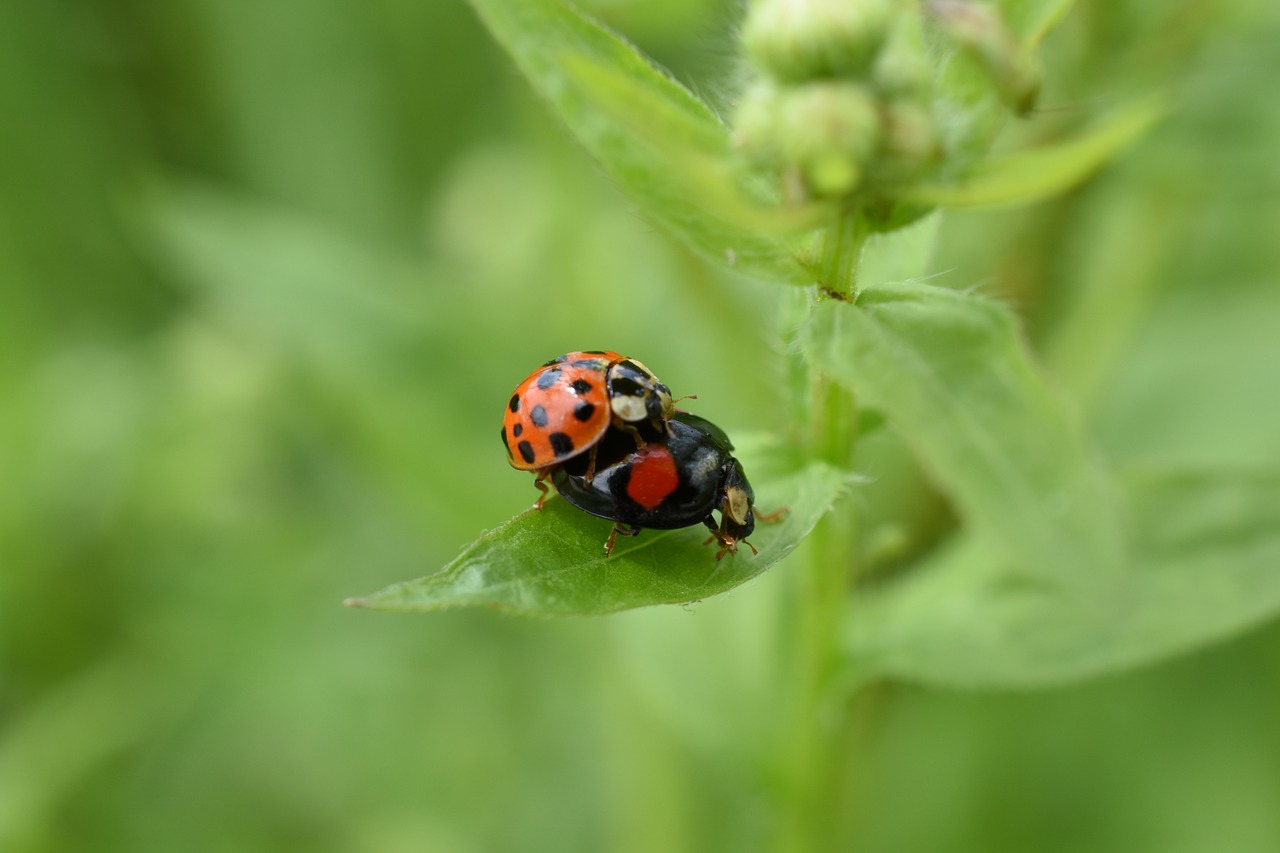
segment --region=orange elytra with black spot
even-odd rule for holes
[[[626,427],[643,422],[663,425],[674,410],[669,389],[641,363],[611,351],[580,351],[567,353],[549,361],[526,377],[513,392],[505,410],[501,436],[511,465],[520,470],[543,471],[596,447],[611,425]]]

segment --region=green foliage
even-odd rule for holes
[[[1072,584],[1047,583],[1021,565],[1011,563],[976,535],[958,541],[923,565],[911,578],[869,596],[859,622],[850,625],[850,651],[860,660],[871,659],[872,666],[897,675],[955,685],[1038,686],[1112,671],[1172,655],[1248,628],[1275,614],[1280,600],[1273,569],[1280,557],[1280,482],[1274,472],[1188,473],[1130,477],[1126,494],[1134,554],[1123,577],[1090,591],[1087,564]]]
[[[920,204],[954,207],[1007,205],[1035,201],[1069,190],[1087,178],[1148,131],[1161,112],[1155,104],[1142,104],[1127,109],[1075,137],[1040,147],[982,161],[949,182],[914,187],[905,195],[909,200]]]
[[[1270,851],[1280,846],[1276,666],[1280,549],[1279,241],[1278,13],[1240,0],[1201,6],[1025,0],[872,4],[834,31],[801,19],[781,43],[760,19],[744,69],[724,3],[667,1],[591,3],[607,26],[559,2],[123,1],[110,4],[0,4],[0,106],[12,120],[0,141],[0,619],[0,850],[543,850],[888,850]],[[647,531],[600,557],[608,525],[552,498],[543,513],[522,512],[536,494],[496,446],[504,394],[535,364],[560,351],[601,345],[638,355],[735,439],[762,510],[791,509],[750,538],[762,550],[716,561],[701,529]],[[450,611],[411,619],[338,607],[342,597],[441,567],[445,571],[368,596],[367,606]],[[609,618],[514,619],[491,610],[542,615],[610,612]],[[848,98],[815,97],[814,75],[829,75]],[[743,103],[760,86],[796,97]],[[777,128],[773,108],[807,119]]]
[[[759,524],[750,541],[761,553],[753,555],[748,547],[714,562],[704,527],[674,531],[646,531],[634,539],[621,539],[610,556],[605,558],[601,546],[611,524],[588,516],[558,499],[550,499],[540,513],[532,508],[482,537],[438,574],[398,585],[347,603],[376,609],[425,611],[480,605],[532,615],[601,614],[644,605],[691,602],[721,593],[755,577],[789,554],[811,530],[837,497],[846,478],[833,469],[816,462],[801,471],[786,473],[784,457],[765,468],[776,473],[767,479],[755,478],[754,488],[774,504],[761,509],[768,514],[775,507],[786,508],[786,516],[777,523]]]
[[[1024,567],[1024,579],[1060,585],[1065,593],[1100,601],[1111,592],[1124,557],[1116,504],[1106,475],[1073,418],[1033,362],[1007,309],[978,297],[922,285],[899,285],[865,290],[855,306],[830,301],[816,307],[807,332],[809,355],[866,403],[884,412],[920,457],[929,475],[944,489],[976,532],[999,543],[1002,553]]]
[[[1134,613],[1134,601],[1149,601],[1172,571],[1188,594],[1212,578],[1156,549],[1141,509],[1161,496],[1122,493],[1067,403],[1036,364],[1011,312],[992,301],[934,286],[884,283],[897,277],[876,258],[930,253],[920,227],[881,237],[855,301],[821,300],[814,304],[800,339],[813,375],[831,377],[865,406],[887,417],[964,520],[964,532],[936,558],[849,613],[853,666],[863,673],[905,674],[950,683],[1015,685],[1052,683],[1176,652],[1194,636],[1211,636],[1257,620],[1257,612],[1233,599],[1174,630],[1155,631]],[[729,151],[726,131],[709,108],[607,31],[559,3],[520,4],[488,0],[479,4],[490,26],[591,153],[650,217],[700,249],[735,256],[711,210],[745,197],[743,173]],[[651,604],[695,601],[746,581],[793,549],[833,501],[839,477],[816,468],[805,479],[804,500],[795,486],[770,480],[763,493],[790,496],[798,510],[752,568],[708,571],[691,532],[675,537],[652,536],[606,560],[589,534],[597,525],[554,502],[543,515],[527,513],[476,542],[442,572],[353,602],[374,608],[424,610],[482,604],[531,614],[598,613]],[[947,189],[918,187],[904,191],[908,201],[970,205],[1035,199],[1080,181],[1149,128],[1157,113],[1150,106],[1130,109],[1070,143],[978,161]],[[858,272],[863,237],[843,224],[830,226],[817,276],[838,291]],[[982,26],[1001,28],[993,7],[939,6],[940,19],[965,39],[982,38]],[[771,252],[751,252],[747,268],[788,284],[803,280],[777,244]],[[1034,43],[1056,8],[1017,12],[1018,32]],[[716,203],[671,205],[677,184],[697,187]],[[848,431],[846,424],[817,423],[827,449]],[[798,31],[786,49],[794,66],[809,37]],[[1259,553],[1237,554],[1245,577],[1259,564]],[[767,49],[769,34],[756,28],[756,49]],[[971,111],[991,113],[990,102],[976,102]]]
[[[742,208],[725,201],[750,196],[720,164],[729,157],[729,133],[710,108],[619,38],[557,0],[512,3],[501,0],[476,0],[474,5],[531,82],[568,125],[578,140],[654,222],[708,257],[766,278],[805,283],[809,280],[780,239],[707,214],[707,209]],[[689,175],[698,175],[690,193]]]

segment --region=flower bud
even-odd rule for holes
[[[1019,114],[1025,114],[1033,108],[1041,86],[1041,72],[1033,55],[1021,44],[1002,18],[998,8],[963,0],[932,0],[928,7],[935,20],[978,60],[1003,100]]]
[[[755,0],[744,24],[743,39],[748,54],[779,81],[797,82],[826,77],[859,75],[870,66],[883,41],[894,11],[894,0]]]
[[[744,151],[757,166],[775,168],[781,165],[781,148],[776,127],[780,110],[781,92],[772,84],[761,82],[747,90],[738,106],[734,123],[734,143]]]
[[[875,59],[870,72],[871,79],[882,96],[897,98],[909,98],[922,101],[926,98],[932,82],[933,73],[923,41],[919,17],[912,15],[900,15]]]
[[[866,164],[878,147],[881,133],[879,112],[874,97],[865,87],[853,83],[822,81],[778,89],[765,83],[753,89],[744,100],[738,115],[738,140],[743,149],[757,164],[777,170],[787,179],[797,176],[806,194],[821,197],[839,197],[852,192],[861,182]]]
[[[938,163],[942,156],[942,148],[932,117],[926,108],[909,101],[891,101],[882,106],[883,137],[877,172],[885,181],[894,182],[911,180],[919,176]]]

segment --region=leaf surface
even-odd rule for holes
[[[811,284],[813,279],[783,240],[728,221],[722,214],[742,188],[726,169],[731,157],[728,129],[707,105],[616,35],[557,0],[471,0],[489,29],[534,87],[566,123],[573,134],[648,219],[703,255],[750,275],[797,284]]]
[[[612,555],[605,558],[602,546],[611,528],[610,522],[583,513],[556,496],[549,498],[541,512],[531,509],[480,537],[439,573],[393,586],[347,604],[381,610],[430,611],[469,606],[486,606],[518,613],[543,616],[601,614],[650,605],[691,602],[727,591],[759,575],[787,555],[806,537],[848,483],[848,475],[817,462],[797,471],[779,468],[787,451],[777,449],[763,467],[765,477],[751,477],[758,498],[757,511],[767,513],[784,506],[788,511],[782,521],[758,525],[750,540],[760,552],[754,556],[746,546],[716,562],[714,545],[703,545],[709,531],[701,526],[672,531],[644,530],[635,538],[619,537]],[[757,454],[741,454],[740,459],[760,461]]]
[[[863,404],[883,411],[901,432],[939,487],[949,496],[968,523],[1025,573],[1098,596],[1115,584],[1124,559],[1120,512],[1109,476],[1101,466],[1075,417],[1033,360],[1011,313],[999,304],[971,295],[924,284],[891,284],[862,292],[856,305],[832,301],[817,304],[808,326],[806,348],[833,378],[848,387]]]
[[[850,651],[859,664],[879,673],[943,685],[995,687],[1032,687],[1064,683],[1165,658],[1254,626],[1280,612],[1280,470],[1257,473],[1188,471],[1134,476],[1125,481],[1134,533],[1134,557],[1124,586],[1105,607],[1050,585],[1025,582],[1025,573],[976,536],[965,536],[903,578],[866,591],[858,598],[861,606],[848,627]]]
[[[921,185],[907,190],[903,197],[912,203],[956,207],[994,207],[1037,202],[1064,192],[1085,180],[1146,132],[1163,113],[1155,103],[1142,103],[1121,111],[1073,137],[1038,147],[978,161],[960,177],[944,182]]]

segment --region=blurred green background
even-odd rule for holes
[[[348,611],[341,599],[439,568],[464,544],[532,502],[530,478],[510,472],[497,441],[501,405],[531,367],[567,349],[609,348],[636,355],[729,432],[782,428],[771,288],[716,272],[644,224],[545,111],[462,3],[436,0],[40,0],[0,0],[0,661],[0,850],[692,851],[758,849],[769,837],[777,729],[778,603],[791,593],[785,564],[721,600],[599,619],[540,621],[464,612],[417,618]],[[1026,211],[948,217],[937,268],[951,286],[979,285],[1012,301],[1114,462],[1244,466],[1280,457],[1280,239],[1279,13],[1250,2],[1080,4],[1048,43],[1045,113],[1086,109],[1156,87],[1172,93],[1176,114],[1123,161],[1065,199]],[[863,698],[845,819],[849,840],[865,850],[1280,850],[1280,629],[1271,628],[1136,674],[1034,695],[965,694],[883,684]],[[590,7],[712,101],[724,104],[734,90],[734,6],[720,0],[601,0]],[[915,482],[867,486],[871,514],[913,513]]]

